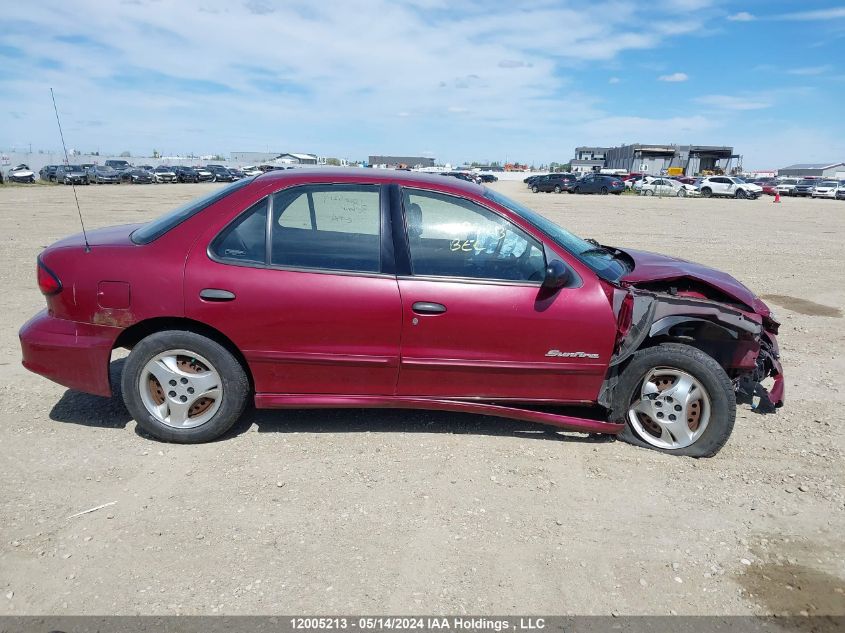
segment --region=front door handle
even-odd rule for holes
[[[412,309],[415,313],[420,314],[433,315],[445,313],[447,309],[444,305],[432,302],[416,302],[412,305]]]
[[[199,294],[200,298],[207,301],[218,302],[232,301],[236,298],[235,294],[227,290],[215,288],[206,288],[201,290]]]

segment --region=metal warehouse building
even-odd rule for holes
[[[801,177],[812,176],[824,178],[831,178],[839,180],[845,180],[845,163],[839,162],[840,163],[826,164],[822,163],[818,164],[795,164],[778,170],[778,176],[788,176]]]
[[[629,172],[643,172],[653,174],[660,174],[671,168],[681,168],[684,174],[690,176],[707,171],[721,170],[728,174],[735,160],[739,165],[741,157],[734,153],[733,147],[725,146],[675,145],[660,145],[630,144],[606,149],[604,169],[623,169]]]
[[[419,167],[432,167],[436,164],[434,158],[409,156],[393,156],[371,155],[369,157],[368,164],[373,167],[382,166],[393,168],[403,166],[412,168]]]

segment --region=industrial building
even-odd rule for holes
[[[318,157],[312,154],[271,152],[230,152],[230,161],[240,164],[251,164],[255,165],[264,164],[276,164],[293,165],[297,164],[306,165],[314,165],[318,164]]]
[[[805,177],[810,176],[840,180],[845,180],[845,162],[840,162],[829,164],[822,163],[812,164],[797,164],[782,168],[777,171],[779,176]]]
[[[391,168],[404,167],[409,168],[432,167],[436,164],[433,158],[414,156],[393,156],[371,155],[367,163],[372,167],[382,167]]]
[[[570,169],[572,173],[587,173],[593,171],[598,171],[605,166],[605,159],[608,148],[600,147],[576,147],[575,152],[575,158],[570,163]]]
[[[576,147],[576,158],[571,161],[572,171],[598,171],[602,169],[612,169],[653,174],[667,173],[672,169],[689,176],[697,175],[703,172],[721,172],[729,173],[733,167],[740,166],[741,156],[734,153],[733,147],[719,146],[656,144],[641,144],[640,143],[606,148],[590,147]]]

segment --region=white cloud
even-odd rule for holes
[[[683,82],[688,81],[689,77],[686,73],[680,72],[675,72],[675,73],[664,75],[659,76],[658,79],[659,81],[675,83],[676,82]]]
[[[813,76],[820,75],[832,70],[832,66],[828,64],[829,65],[812,66],[808,67],[794,68],[786,70],[788,74],[800,76]]]
[[[724,110],[739,111],[756,110],[770,108],[773,104],[771,101],[763,99],[754,99],[750,98],[726,95],[706,95],[695,99],[696,102],[702,105]]]
[[[608,81],[609,84],[617,84],[621,81],[619,77],[610,77]]]
[[[772,16],[772,19],[784,20],[809,21],[839,19],[845,19],[845,7],[836,8],[813,10],[796,12]]]
[[[756,19],[756,17],[750,13],[743,11],[732,15],[728,16],[728,20],[740,22],[747,22],[752,21]]]

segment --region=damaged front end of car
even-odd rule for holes
[[[784,380],[777,339],[779,324],[762,302],[756,299],[757,309],[735,300],[716,288],[688,279],[675,279],[625,284],[608,288],[617,322],[617,340],[608,376],[599,395],[599,404],[609,408],[614,390],[626,361],[639,349],[667,342],[682,343],[699,349],[713,358],[723,367],[734,385],[737,403],[750,405],[758,413],[771,413],[784,404]]]

